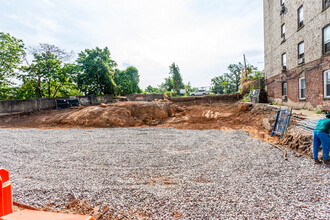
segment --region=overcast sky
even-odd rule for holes
[[[124,69],[128,66],[134,66],[138,68],[140,75],[140,85],[143,89],[149,85],[156,86],[162,83],[168,75],[170,64],[174,62],[179,66],[185,83],[190,82],[194,87],[209,86],[212,78],[226,72],[229,64],[243,61],[243,54],[246,54],[248,62],[262,70],[263,66],[263,17],[262,0],[92,0],[0,0],[0,30],[23,40],[27,46],[43,43],[51,43],[67,50],[73,50],[77,53],[87,48],[108,47],[111,53],[111,57],[117,62],[119,69]]]

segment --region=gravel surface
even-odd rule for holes
[[[240,218],[244,218],[325,219],[330,219],[330,168],[324,165],[314,165],[312,160],[302,157],[296,157],[289,152],[287,161],[283,160],[283,153],[270,145],[250,137],[246,132],[210,130],[205,131],[187,130],[179,130],[168,128],[122,128],[118,129],[77,129],[49,130],[27,129],[0,129],[0,166],[9,169],[14,190],[14,200],[31,205],[42,206],[52,203],[61,207],[74,195],[80,199],[85,198],[95,205],[108,204],[113,211],[123,217],[135,217],[170,218],[174,217],[189,218]]]

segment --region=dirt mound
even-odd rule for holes
[[[252,106],[252,104],[249,104],[244,102],[240,102],[238,106],[240,112],[241,111],[248,111]]]
[[[92,106],[75,111],[65,112],[54,116],[44,117],[35,120],[35,123],[50,125],[64,125],[81,126],[104,127],[133,127],[145,125],[156,125],[160,123],[176,110],[171,108],[171,104],[166,102],[124,102],[120,103],[96,106]]]
[[[277,109],[266,105],[258,104],[250,105],[239,101],[225,100],[217,102],[201,100],[201,101],[196,100],[173,103],[167,100],[160,100],[152,102],[122,102],[110,104],[103,104],[99,106],[90,106],[82,108],[44,111],[36,113],[21,115],[16,115],[0,118],[0,127],[11,128],[15,127],[36,128],[74,128],[97,127],[133,127],[150,126],[171,127],[179,129],[185,129],[206,130],[210,129],[233,130],[243,130],[248,132],[253,136],[265,141],[269,141],[273,143],[277,142],[278,137],[271,137],[270,132]],[[311,142],[312,138],[308,137],[298,136],[289,132],[281,141],[280,144],[302,154],[311,156]],[[291,120],[291,125],[296,124]]]
[[[37,113],[0,118],[1,127],[57,128],[88,127],[126,127],[155,126],[172,127],[182,129],[196,129],[201,130],[208,129],[241,130],[247,129],[264,130],[262,120],[268,112],[254,106],[250,112],[246,105],[243,112],[240,106],[244,105],[236,101],[226,101],[207,103],[209,102],[202,102],[194,103],[197,101],[186,102],[172,104],[171,102],[161,100],[157,102],[123,102],[103,105],[101,106],[91,106],[83,108],[44,111]]]

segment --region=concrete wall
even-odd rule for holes
[[[287,69],[290,70],[298,66],[298,43],[304,40],[305,46],[305,64],[316,60],[322,57],[322,29],[330,23],[330,7],[323,11],[322,6],[322,0],[286,0],[285,5],[286,9],[284,14],[280,15],[280,0],[264,0],[264,35],[265,39],[264,43],[265,53],[265,73],[266,79],[281,73],[282,67],[281,57],[283,53],[287,53]],[[303,4],[304,12],[304,27],[298,30],[298,8]],[[282,44],[281,35],[281,28],[282,24],[285,24],[286,30],[286,40]]]
[[[152,101],[156,99],[164,99],[163,94],[128,94],[126,95],[125,95],[129,101]]]
[[[97,104],[111,102],[113,99],[113,95],[106,95],[102,96],[93,96],[90,100],[88,96],[61,97],[55,98],[28,99],[26,100],[12,100],[0,101],[0,113],[10,113],[27,112],[31,112],[50,109],[54,109],[56,108],[56,104],[55,100],[58,99],[71,99],[69,98],[79,99],[80,103],[84,105]]]
[[[179,102],[183,102],[200,101],[211,102],[222,101],[231,100],[229,101],[237,100],[237,101],[241,99],[242,97],[243,96],[239,93],[236,93],[232,94],[226,94],[216,95],[198,96],[180,97],[172,97],[168,99],[174,103]]]

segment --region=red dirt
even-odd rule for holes
[[[91,106],[83,108],[60,110],[51,110],[21,115],[8,116],[0,119],[1,128],[62,128],[117,127],[132,127],[151,126],[172,127],[180,129],[196,129],[200,130],[209,129],[237,130],[251,129],[255,129],[259,131],[264,131],[262,124],[262,118],[268,114],[261,111],[247,111],[246,106],[240,109],[238,106],[239,102],[230,101],[215,103],[194,102],[173,104],[169,102],[125,102],[112,104],[108,104],[104,107],[98,106]]]
[[[270,136],[269,130],[265,129],[262,123],[263,118],[273,115],[275,116],[276,110],[272,109],[264,109],[256,106],[251,109],[252,105],[231,100],[224,100],[216,102],[211,100],[197,100],[174,103],[167,100],[161,100],[152,102],[123,102],[104,105],[83,107],[72,109],[43,111],[34,113],[8,116],[0,118],[0,128],[29,128],[52,129],[81,128],[130,127],[144,127],[148,126],[167,127],[171,127],[179,129],[188,129],[205,130],[209,129],[232,130],[243,130],[262,140],[274,143],[279,139]]]

